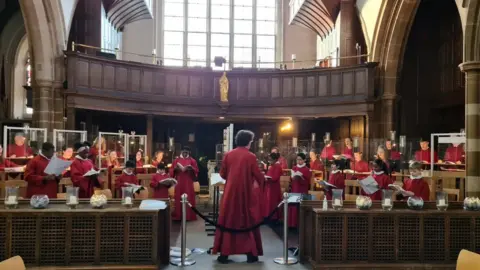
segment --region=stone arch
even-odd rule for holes
[[[464,62],[476,61],[480,61],[480,0],[470,0],[467,12],[466,24],[465,28],[464,37]]]
[[[64,103],[62,83],[65,78],[65,72],[63,51],[66,47],[66,40],[65,35],[66,29],[60,0],[44,1],[35,1],[21,0],[20,5],[24,20],[28,38],[30,41],[29,46],[32,68],[33,106],[34,110],[33,119],[33,125],[37,127],[46,128],[50,130],[54,128],[63,128]]]

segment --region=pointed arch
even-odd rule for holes
[[[467,13],[466,25],[464,35],[464,62],[476,61],[480,61],[480,0],[470,0],[468,8]]]

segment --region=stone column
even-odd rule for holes
[[[64,120],[65,112],[65,105],[63,83],[61,82],[54,82],[53,85],[53,101],[52,99],[53,105],[53,124],[52,128],[57,129],[65,129],[65,118]],[[75,122],[73,122],[73,125],[75,125]],[[72,120],[75,121],[75,119]]]
[[[356,48],[355,27],[355,23],[356,9],[354,0],[341,0],[340,8],[341,12],[340,25],[341,30],[340,33],[340,57],[349,57],[356,56]],[[340,58],[340,65],[342,66],[355,65],[359,61],[355,58]]]
[[[41,80],[36,80],[33,86],[33,119],[33,123],[34,127],[41,128],[46,128],[50,130],[52,129],[52,113],[53,109],[52,94],[53,94],[52,87],[53,85],[51,81]]]
[[[75,130],[76,128],[76,109],[73,107],[67,107],[66,110],[67,117],[67,121],[65,125],[65,128],[69,130]]]
[[[473,196],[480,197],[480,61],[475,62],[465,62],[460,65],[460,69],[466,74],[465,105],[465,118],[466,140],[466,146],[465,150],[466,158],[466,196]]]

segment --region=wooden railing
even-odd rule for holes
[[[203,68],[181,68],[167,67],[115,60],[66,51],[68,62],[68,105],[77,108],[123,111],[137,110],[150,113],[187,115],[200,113],[206,115],[218,115],[219,113],[237,115],[260,113],[262,115],[276,115],[280,113],[276,108],[289,106],[283,111],[291,116],[300,115],[316,115],[320,113],[361,115],[371,109],[368,105],[373,98],[373,83],[375,62],[356,66],[337,68],[323,68],[296,70],[261,70],[227,71],[229,83],[228,104],[220,104],[219,80],[224,72]],[[161,108],[147,107],[153,104],[169,106]],[[196,108],[191,105],[201,106],[201,112]]]

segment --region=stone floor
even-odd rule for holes
[[[189,256],[196,261],[196,264],[185,268],[199,270],[224,269],[251,269],[249,270],[261,269],[265,270],[270,269],[274,269],[278,270],[285,269],[311,269],[311,266],[298,264],[287,266],[279,265],[273,262],[274,258],[282,256],[282,246],[281,231],[280,227],[275,227],[274,230],[269,226],[262,226],[261,230],[264,253],[264,256],[260,257],[260,262],[253,264],[246,264],[246,256],[233,256],[229,258],[235,262],[227,265],[220,264],[216,262],[216,257],[206,253],[202,254],[194,255]],[[187,223],[187,248],[199,248],[208,250],[213,244],[213,236],[206,236],[204,221],[200,219],[196,221]],[[180,223],[173,223],[171,233],[171,246],[180,246]],[[296,244],[296,236],[292,234],[288,241],[290,245]],[[171,265],[163,269],[178,269],[178,267]]]

